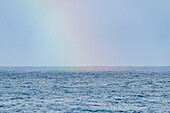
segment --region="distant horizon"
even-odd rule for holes
[[[102,65],[104,66],[100,65],[102,66],[60,66],[46,65],[0,65],[0,67],[169,67],[170,65],[116,65],[118,66],[114,65],[112,66],[108,66]]]

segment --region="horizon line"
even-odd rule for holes
[[[169,67],[170,65],[111,65],[113,66],[109,65],[101,65],[97,66],[93,65],[83,65],[79,66],[73,65],[75,66],[71,66],[67,65],[69,66],[64,66],[50,65],[0,65],[0,67]]]

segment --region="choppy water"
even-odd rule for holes
[[[0,112],[5,113],[22,112],[26,112],[30,113],[35,112],[74,112],[128,112],[150,112],[148,113],[160,112],[164,113],[166,112],[170,112],[170,67],[108,67],[104,68],[100,67],[78,68],[74,68],[40,67],[0,67]]]

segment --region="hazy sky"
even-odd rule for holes
[[[170,65],[170,0],[1,0],[0,3],[0,65],[3,66],[19,65],[58,66],[119,66],[150,65]]]

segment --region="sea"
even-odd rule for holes
[[[40,66],[42,67],[28,66],[9,67],[0,67],[0,113],[13,113],[17,112],[24,113],[32,113],[36,112],[41,113],[89,113],[93,112],[106,113],[120,113],[118,112],[127,113],[170,113],[170,66],[125,66],[113,67],[109,66],[99,67],[54,67]]]

